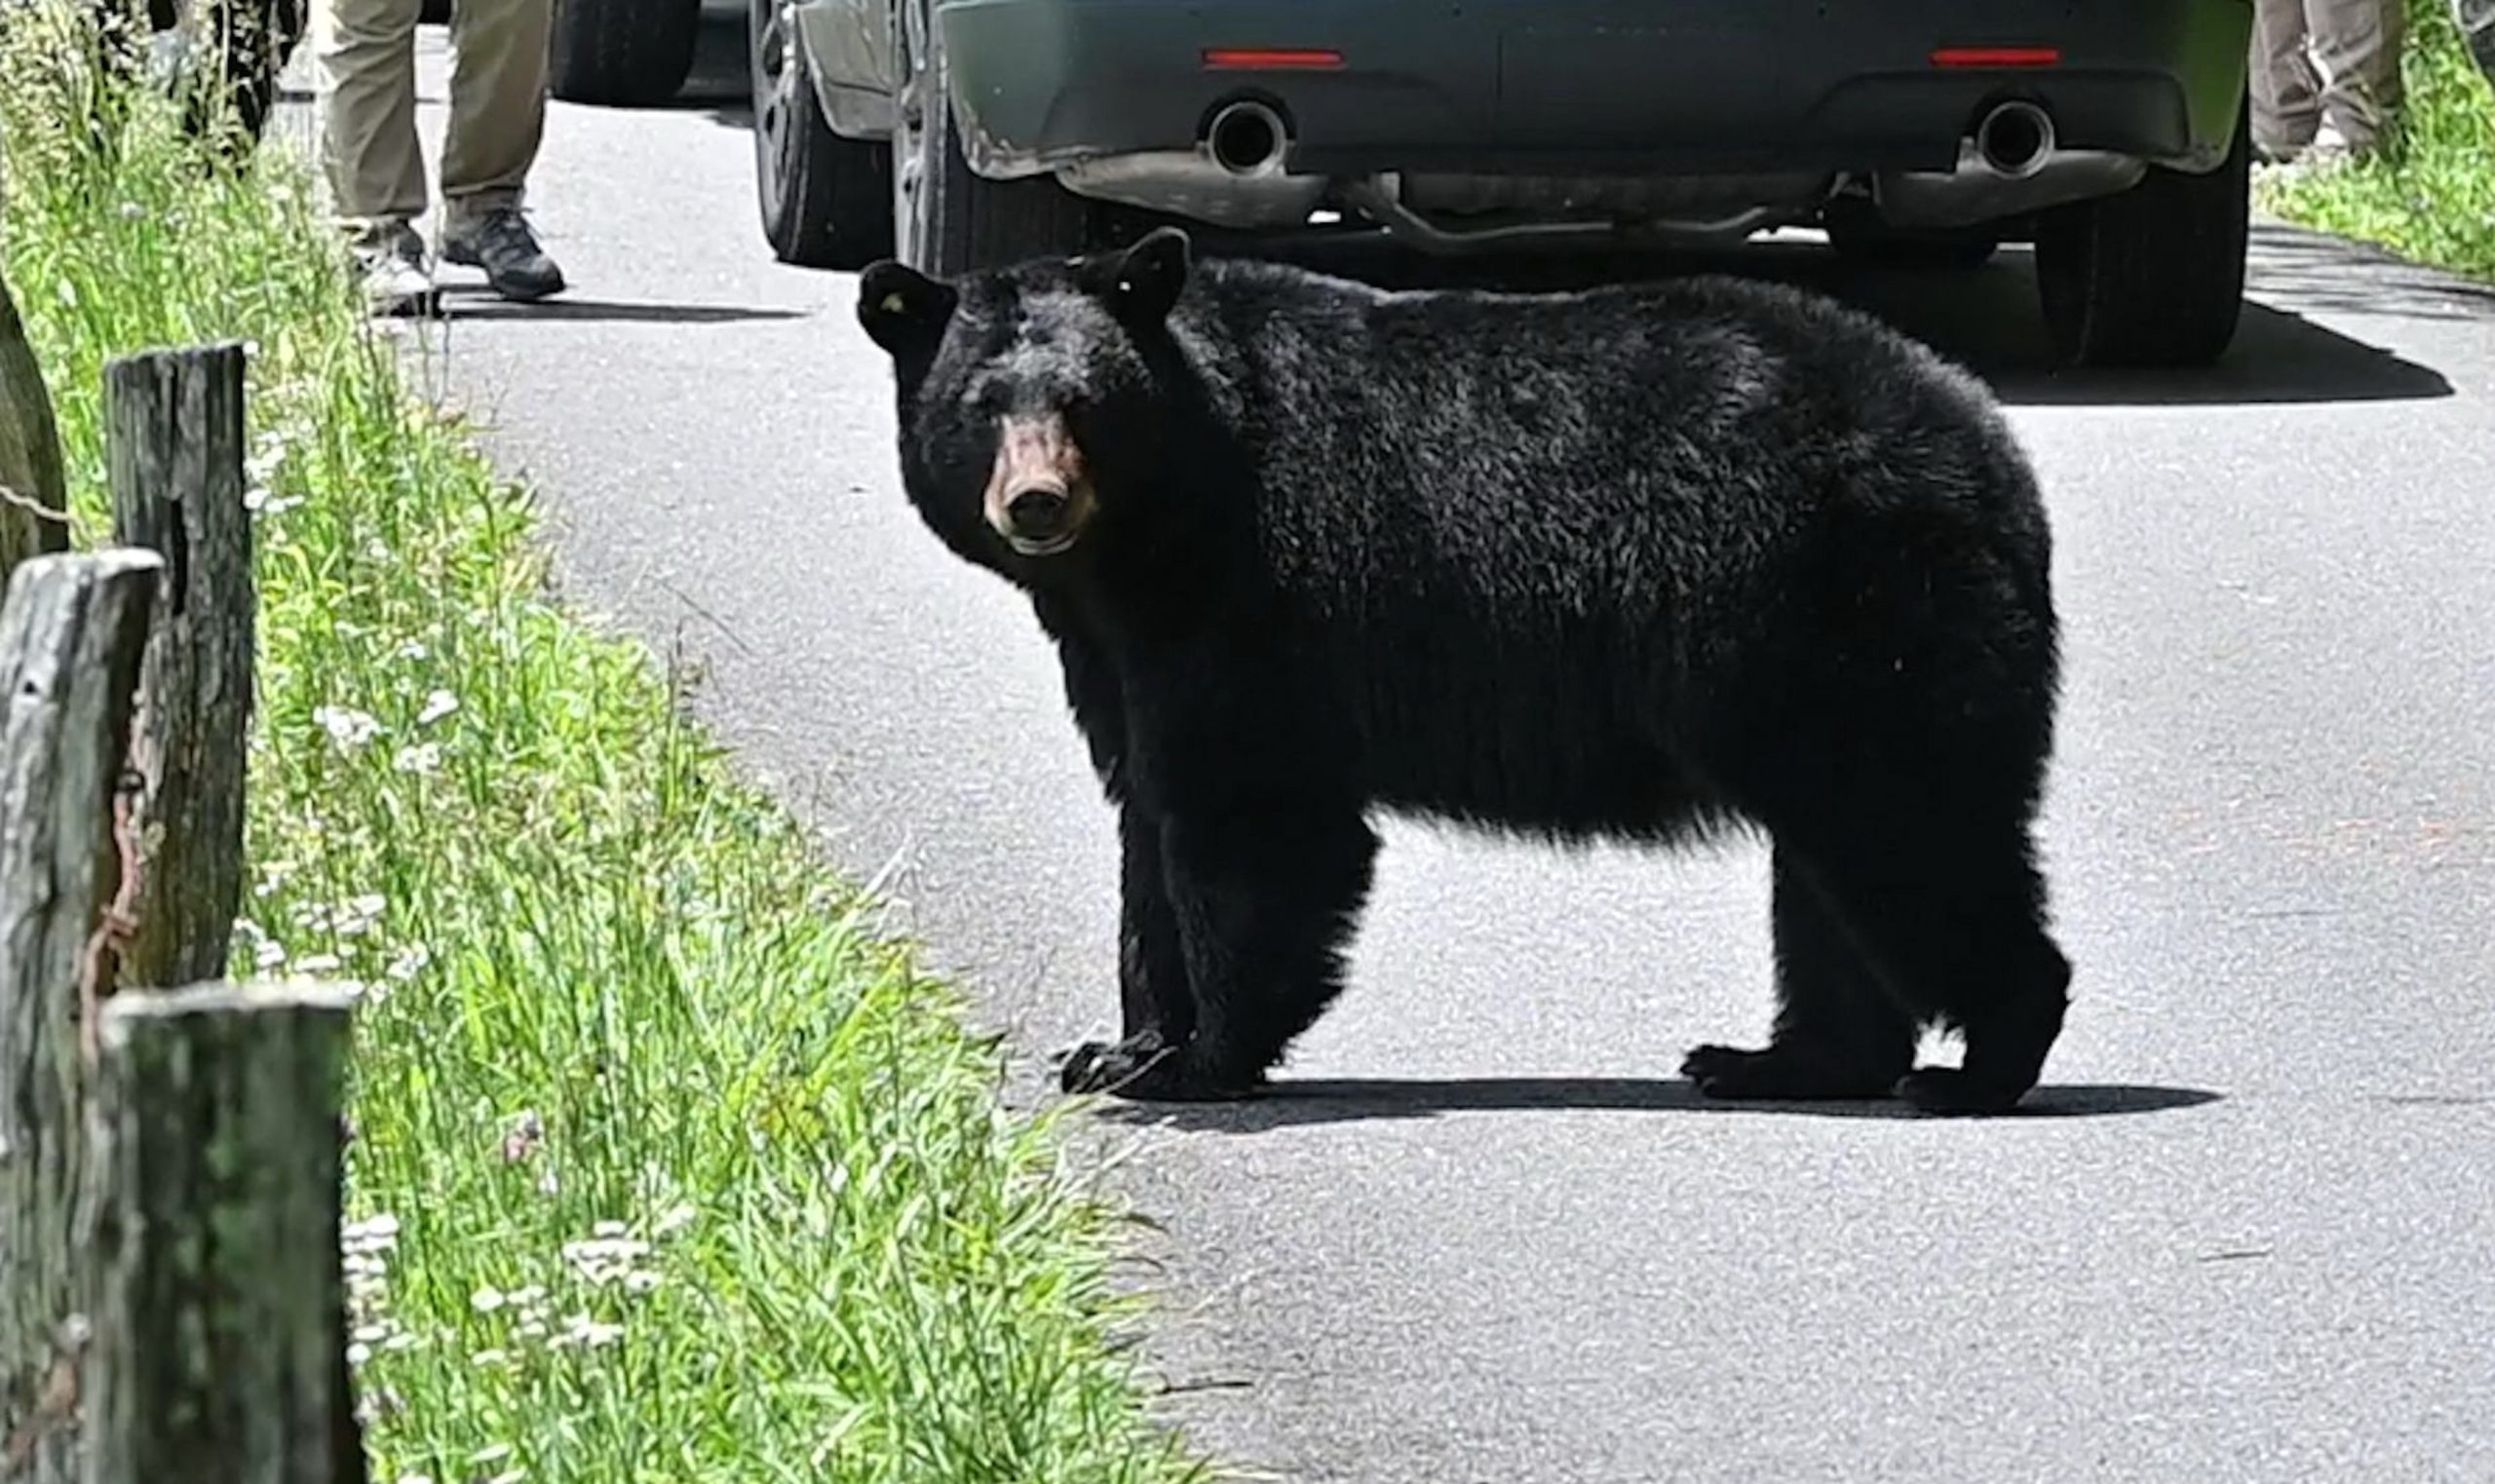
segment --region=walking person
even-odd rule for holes
[[[2380,148],[2404,99],[2400,64],[2406,23],[2402,0],[2255,0],[2250,83],[2252,139],[2257,152],[2276,164],[2306,157],[2321,162],[2368,156]]]
[[[2454,17],[2470,54],[2490,84],[2495,84],[2495,0],[2453,0]]]
[[[432,314],[439,305],[438,289],[423,241],[412,225],[428,207],[425,168],[416,129],[415,36],[423,0],[315,0],[312,30],[325,166],[337,217],[355,252],[371,309],[385,315]],[[482,269],[490,286],[506,298],[529,302],[562,290],[564,276],[541,247],[520,209],[527,177],[540,149],[546,113],[553,0],[458,0],[451,13],[448,118],[441,158],[441,258]]]

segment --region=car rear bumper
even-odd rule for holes
[[[2008,96],[2034,100],[2051,112],[2059,146],[2206,170],[2224,157],[2242,101],[2251,11],[2249,0],[2093,0],[2084,7],[2031,0],[1956,0],[1836,7],[1807,0],[938,0],[937,12],[969,163],[986,176],[1027,175],[1087,159],[1194,149],[1215,110],[1234,98],[1261,99],[1286,121],[1290,172],[1354,176],[1387,170],[1715,175],[1796,171],[1948,171],[1981,109]],[[1227,67],[1208,64],[1208,52],[1225,49],[1292,52]]]

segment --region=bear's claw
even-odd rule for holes
[[[1206,1075],[1181,1048],[1147,1034],[1112,1045],[1088,1041],[1071,1049],[1060,1071],[1060,1089],[1069,1094],[1098,1093],[1144,1101],[1201,1102],[1239,1100],[1258,1091],[1258,1084],[1237,1084]]]

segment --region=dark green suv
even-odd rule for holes
[[[2246,64],[2250,0],[2102,0],[2084,6],[2017,0],[1836,5],[1805,0],[750,0],[758,182],[765,234],[784,260],[849,267],[888,253],[938,274],[1087,247],[1126,218],[1178,218],[1254,245],[1317,231],[1378,230],[1432,253],[1555,245],[1731,242],[1781,225],[1823,227],[1839,251],[1893,261],[1973,265],[2006,240],[2032,241],[2045,317],[2066,361],[2096,364],[2191,364],[2221,355],[2239,320],[2247,226]]]

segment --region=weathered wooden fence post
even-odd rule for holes
[[[340,1454],[336,1427],[341,1396],[340,1109],[354,991],[335,987],[215,984],[114,997],[102,1009],[90,1215],[92,1333],[84,1370],[89,1484],[333,1484],[362,1477],[361,1459]]]
[[[123,357],[105,368],[107,452],[117,544],[158,552],[167,562],[142,671],[131,760],[143,781],[136,817],[142,845],[133,936],[119,962],[120,984],[171,988],[223,977],[243,886],[246,744],[252,703],[255,605],[250,515],[245,504],[245,355],[238,343]]]
[[[95,1026],[92,998],[108,904],[122,878],[113,824],[134,689],[162,561],[152,553],[122,551],[83,556],[46,555],[22,562],[11,576],[0,609],[0,1475],[33,1484],[66,1484],[75,1477],[78,1370],[67,1331],[80,1297],[75,1238],[88,1130],[82,1097]]]
[[[6,278],[5,265],[0,265],[0,582],[24,557],[66,550],[69,532],[62,517],[65,490],[57,428],[45,379],[29,346]],[[6,168],[0,168],[0,225],[6,218]]]

